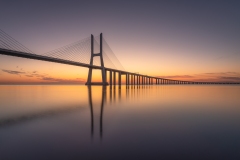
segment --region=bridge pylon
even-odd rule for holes
[[[88,77],[87,81],[85,85],[108,85],[108,82],[106,80],[106,73],[104,65],[103,56],[102,52],[103,53],[102,36],[102,32],[100,35],[100,53],[94,53],[94,38],[92,34],[91,37],[91,50],[90,65],[93,66],[93,58],[96,56],[100,56],[101,69],[102,81],[103,82],[92,82],[92,70],[94,69],[93,67],[89,67]]]

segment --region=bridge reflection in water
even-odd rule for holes
[[[16,111],[24,110],[27,112],[20,112],[20,115],[16,115],[7,117],[6,118],[0,117],[0,128],[8,126],[20,124],[38,119],[46,118],[52,116],[60,116],[64,114],[81,111],[86,111],[85,109],[89,110],[90,114],[86,112],[87,117],[87,121],[90,121],[90,135],[93,139],[96,133],[100,135],[100,138],[103,138],[104,128],[104,106],[122,106],[126,102],[128,106],[131,106],[133,102],[135,106],[139,106],[146,102],[159,104],[165,102],[172,101],[173,97],[184,100],[185,99],[184,95],[191,95],[195,97],[196,104],[201,104],[200,97],[205,96],[201,99],[206,99],[205,101],[213,103],[219,102],[224,97],[227,99],[234,98],[230,94],[229,96],[223,93],[218,91],[218,87],[208,86],[202,87],[198,87],[198,85],[193,85],[186,88],[185,86],[165,85],[161,86],[153,85],[136,85],[128,86],[130,85],[114,86],[90,86],[79,86],[84,93],[81,93],[87,97],[83,96],[84,102],[79,102],[79,96],[77,95],[75,99],[78,104],[70,106],[54,109],[50,105],[45,107],[44,111],[39,111],[34,110],[34,112],[30,113],[24,108],[20,107],[15,107]],[[60,96],[64,97],[67,96],[69,90],[62,90],[66,92]],[[63,98],[62,103],[69,104],[71,100],[73,101],[75,100],[70,98],[66,103]],[[210,89],[211,97],[201,93],[207,93]],[[235,86],[231,85],[229,86],[223,86],[220,88],[230,88]],[[26,103],[23,104],[31,103],[30,99],[26,99]],[[55,100],[61,103],[59,97]],[[30,86],[29,86],[29,90],[35,89]],[[78,94],[79,92],[78,86],[76,90]],[[232,100],[231,102],[236,102],[237,104],[237,100]],[[20,102],[18,98],[15,102]],[[62,93],[57,93],[57,97],[58,96]],[[69,97],[72,97],[73,94],[70,94]],[[115,111],[111,113],[116,113],[119,111]],[[176,103],[177,107],[180,104]],[[212,106],[219,106],[217,105],[209,105]],[[41,105],[36,107],[41,108]],[[20,91],[19,95],[23,93]],[[96,106],[100,106],[100,111],[98,107]],[[4,109],[2,114],[4,116]],[[107,113],[105,116],[111,114]],[[52,92],[49,89],[48,92]],[[156,101],[157,98],[160,101]],[[56,88],[53,89],[55,92]],[[74,93],[76,96],[76,91]],[[55,97],[50,97],[53,99]],[[233,94],[237,95],[238,93]],[[46,95],[44,98],[49,95]],[[220,95],[222,98],[219,98]],[[161,108],[160,106],[157,108]],[[99,130],[97,130],[99,126]],[[45,109],[50,108],[52,109]]]
[[[100,137],[102,140],[103,135],[104,123],[104,105],[116,105],[121,103],[122,97],[123,95],[124,100],[128,100],[130,96],[131,99],[137,98],[138,95],[135,95],[140,89],[149,88],[150,86],[115,86],[94,86],[88,85],[90,86],[81,86],[86,89],[88,89],[83,94],[88,96],[88,103],[90,111],[90,131],[92,139],[94,136],[94,132],[96,132],[96,128],[98,128],[98,123],[99,125],[99,131]],[[45,118],[49,117],[60,116],[64,114],[68,114],[74,112],[84,110],[85,107],[81,106],[77,106],[65,107],[61,108],[53,109],[49,105],[49,109],[45,109],[42,111],[36,111],[29,113],[27,112],[26,114],[21,112],[20,115],[13,115],[8,117],[2,118],[0,116],[0,128],[16,125],[22,124],[27,122]],[[97,106],[100,106],[100,110],[99,112]],[[100,98],[100,103],[96,100]],[[99,123],[98,121],[96,117],[99,117]],[[93,94],[97,95],[97,97],[94,97]],[[95,117],[94,115],[94,111],[97,111],[95,112]],[[94,120],[96,121],[94,124]],[[160,86],[155,86],[158,87]]]
[[[238,140],[240,131],[239,129],[240,115],[239,108],[240,102],[239,98],[240,92],[239,85],[206,85],[202,86],[196,85],[165,85],[161,86],[157,85],[127,86],[122,85],[120,90],[118,86],[114,87],[108,86],[19,86],[0,86],[1,91],[0,98],[1,103],[0,112],[0,139],[1,143],[0,147],[2,160],[11,154],[16,160],[20,153],[25,154],[25,158],[32,155],[28,154],[33,152],[32,157],[27,159],[33,159],[37,156],[44,160],[44,153],[49,153],[52,159],[58,159],[65,158],[69,155],[73,155],[79,159],[116,159],[116,155],[123,159],[130,155],[131,159],[151,159],[150,155],[160,158],[172,156],[174,160],[183,155],[189,156],[193,154],[197,157],[202,154],[201,159],[205,159],[210,155],[211,159],[218,159],[219,155],[234,155],[229,159],[236,159],[235,157],[239,155],[237,149],[240,144]],[[28,114],[24,116],[13,116],[13,114],[4,120],[3,117],[10,114],[5,109],[11,109],[11,113],[13,106],[17,114]],[[15,96],[16,103],[11,103],[6,95],[11,96]],[[216,152],[204,152],[208,149],[217,148]],[[22,104],[24,92],[26,98]],[[46,112],[39,112],[43,107]],[[45,105],[40,101],[44,98]],[[8,99],[7,103],[4,103],[4,99]],[[36,114],[29,114],[32,110]],[[236,148],[236,150],[230,150],[229,148]],[[30,100],[28,95],[32,96]],[[24,122],[35,121],[30,123]]]
[[[103,120],[104,110],[104,106],[107,101],[107,90],[109,93],[109,103],[116,102],[116,90],[118,90],[118,103],[121,99],[121,86],[117,88],[116,86],[110,86],[108,91],[107,86],[101,86],[101,94],[100,117],[99,123],[100,129],[99,134],[100,132],[100,137],[102,140],[103,134]],[[94,135],[94,112],[93,99],[94,101],[92,94],[92,86],[90,85],[86,87],[88,87],[88,100],[90,109],[91,123],[91,135],[92,139]]]
[[[104,107],[107,102],[111,103],[109,104],[116,103],[120,103],[123,95],[126,101],[130,96],[131,99],[135,99],[138,98],[141,89],[149,89],[154,86],[131,86],[125,85],[127,86],[101,86],[101,94],[100,109],[100,113],[97,113],[97,115],[100,114],[99,125],[99,132],[101,140],[103,137],[103,128]],[[93,105],[94,99],[92,94],[93,94],[92,88],[96,86],[93,86],[93,87],[90,85],[86,87],[88,87],[88,101],[90,110],[91,130],[91,138],[95,137],[94,136],[94,129],[96,126],[96,124],[94,124],[95,120],[94,115],[94,108],[97,107]],[[143,91],[142,94],[145,94]],[[154,87],[158,87],[160,86],[156,86]]]
[[[100,134],[101,139],[103,135],[103,124],[104,106],[107,101],[111,104],[111,103],[116,102],[120,102],[122,94],[121,89],[122,91],[123,86],[117,87],[119,86],[94,86],[88,85],[90,86],[84,86],[84,88],[86,87],[87,89],[88,103],[90,110],[90,115],[91,127],[90,125],[91,131],[91,136],[93,139],[94,133],[94,126],[95,126],[96,128],[96,124],[94,125],[94,108],[97,110],[96,105],[99,105],[95,103],[95,106],[94,105],[95,100],[93,96],[93,92],[94,92],[92,88],[97,87],[101,87],[101,93],[98,92],[100,91],[95,91],[95,94],[98,94],[98,98],[100,98],[100,106],[100,113],[96,113],[97,117],[100,115],[100,122],[99,120],[100,130],[99,132]],[[16,115],[8,117],[2,118],[0,116],[0,128],[16,125],[39,119],[56,116],[61,116],[61,115],[70,113],[82,110],[85,109],[81,106],[74,106],[70,107],[67,107],[55,109],[46,109],[43,111],[36,111],[32,113],[26,113],[28,114],[20,113],[20,115]],[[126,89],[126,96],[128,95],[129,89]]]

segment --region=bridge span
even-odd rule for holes
[[[85,63],[77,62],[73,60],[70,60],[57,57],[52,57],[43,55],[39,55],[31,53],[14,50],[4,47],[6,48],[0,48],[0,54],[10,56],[25,58],[36,60],[46,61],[49,62],[58,63],[76,66],[89,68],[88,76],[87,80],[86,85],[117,85],[121,86],[122,84],[122,75],[125,75],[126,81],[125,79],[126,85],[150,85],[157,84],[155,85],[177,84],[240,84],[240,83],[236,83],[216,82],[205,82],[185,81],[177,80],[151,76],[137,73],[130,72],[123,70],[106,67],[104,66],[103,45],[103,38],[101,33],[100,35],[100,49],[99,53],[94,53],[94,37],[95,36],[91,35],[91,51],[90,62],[89,64]],[[102,76],[102,82],[92,82],[92,71],[93,69],[97,69],[101,70]],[[93,59],[97,56],[101,57],[100,58],[100,65],[93,65]],[[116,79],[118,76],[118,80]],[[106,76],[109,75],[109,77]]]

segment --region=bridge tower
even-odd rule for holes
[[[103,54],[102,39],[102,32],[100,35],[100,53],[94,53],[94,38],[92,34],[91,37],[91,50],[90,65],[92,66],[93,64],[93,58],[96,56],[100,56],[101,69],[102,81],[103,82],[92,82],[92,70],[95,68],[91,67],[89,67],[88,77],[87,81],[85,85],[108,85],[108,83],[106,81],[106,71],[104,65],[103,56],[102,52]]]

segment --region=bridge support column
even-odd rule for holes
[[[87,81],[85,85],[108,85],[108,83],[106,81],[106,74],[107,76],[106,71],[104,65],[104,63],[102,53],[103,53],[102,50],[103,49],[102,46],[102,32],[100,35],[100,53],[98,54],[94,54],[94,38],[92,34],[91,37],[91,50],[90,65],[93,66],[93,58],[96,56],[100,56],[101,69],[102,77],[102,82],[92,82],[92,69],[94,68],[90,67],[89,68],[88,77]]]
[[[130,79],[130,85],[132,85],[132,75],[131,74],[129,75]]]
[[[138,75],[136,75],[136,79],[137,79],[136,85],[140,84],[138,82]]]
[[[107,70],[105,70],[105,79],[107,82]]]
[[[137,85],[139,85],[139,76],[137,74]]]
[[[113,82],[115,86],[116,84],[116,72],[114,70],[113,75]]]
[[[125,81],[127,87],[127,72],[126,74],[126,83]]]
[[[112,87],[112,71],[108,71],[110,72],[110,84]]]
[[[130,76],[131,75],[127,74],[128,80],[128,85],[130,85]]]
[[[135,85],[136,80],[135,79],[135,75],[133,75],[133,83],[134,81],[133,85]]]
[[[121,72],[118,72],[119,76],[118,77],[118,83],[120,87],[121,85]]]

